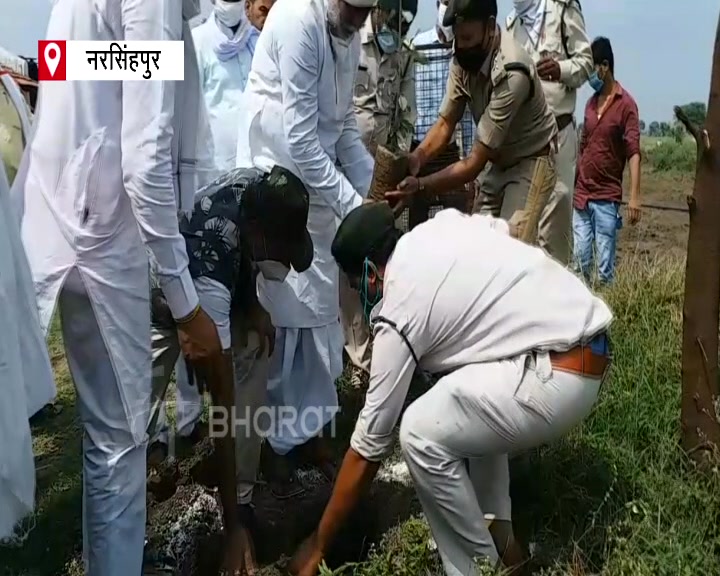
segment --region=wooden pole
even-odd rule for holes
[[[689,230],[683,315],[682,361],[682,400],[681,405],[682,445],[695,462],[704,468],[715,459],[720,442],[720,429],[715,408],[718,397],[718,333],[720,308],[720,195],[720,20],[715,41],[708,111],[704,127],[695,126],[678,106],[674,113],[697,142],[697,167],[693,193],[687,198],[689,210]]]

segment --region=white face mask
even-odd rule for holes
[[[280,262],[272,260],[264,260],[256,263],[259,270],[268,281],[279,282],[284,282],[289,272],[289,268]]]
[[[453,27],[445,27],[442,23],[447,9],[447,5],[441,3],[438,10],[438,15],[437,26],[442,32],[445,37],[446,42],[451,43],[454,38]]]
[[[226,0],[215,0],[215,13],[219,22],[228,27],[231,28],[239,24],[243,17],[245,9],[245,2],[241,0],[237,2],[229,2]]]

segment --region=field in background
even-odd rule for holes
[[[593,416],[566,440],[524,456],[513,463],[513,504],[519,532],[525,541],[535,543],[535,573],[550,576],[618,575],[659,576],[720,575],[720,480],[696,478],[679,447],[680,339],[685,244],[687,236],[687,213],[645,209],[642,222],[634,229],[627,225],[621,232],[621,264],[616,285],[605,294],[617,317],[613,332],[616,361]],[[57,417],[34,423],[33,429],[38,475],[38,506],[33,529],[22,549],[0,548],[0,575],[55,576],[67,573],[66,566],[81,548],[80,503],[80,433],[75,415],[74,397],[56,328],[49,343],[64,411]],[[347,567],[342,573],[366,576],[420,576],[440,574],[436,553],[429,544],[427,527],[422,520],[411,519],[390,532],[364,563]],[[683,164],[668,166],[664,155],[686,154],[673,148],[686,146],[669,141],[658,146],[653,142],[644,142],[646,162],[643,177],[644,201],[685,208],[685,195],[692,189],[692,175]]]

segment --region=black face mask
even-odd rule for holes
[[[458,65],[466,71],[472,73],[477,72],[482,66],[488,55],[488,51],[484,49],[480,44],[469,48],[460,49],[456,47],[454,49],[454,55],[458,63]]]

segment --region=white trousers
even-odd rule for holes
[[[339,410],[337,390],[334,382],[342,375],[343,334],[338,320],[330,325],[314,328],[277,328],[274,354],[270,360],[270,370],[268,380],[268,400],[271,421],[267,433],[271,447],[277,454],[284,455],[294,448],[303,444],[319,434],[325,425],[331,421]]]
[[[146,443],[136,444],[123,405],[118,383],[89,298],[78,272],[74,269],[69,275],[60,294],[59,302],[63,337],[67,359],[76,390],[78,410],[83,427],[83,556],[86,576],[125,576],[142,572],[146,514]]]
[[[474,558],[485,558],[497,563],[499,556],[483,516],[491,513],[500,521],[511,521],[511,506],[509,489],[508,454],[538,446],[566,433],[588,415],[597,398],[601,380],[553,370],[547,353],[498,362],[465,366],[440,379],[430,390],[408,407],[401,422],[400,439],[403,454],[443,562],[446,574],[450,576],[467,576],[476,574]]]
[[[265,405],[268,370],[267,349],[260,355],[260,339],[255,331],[247,335],[247,343],[241,342],[238,323],[230,323],[230,294],[223,286],[212,280],[201,278],[194,281],[201,305],[216,325],[224,349],[232,349],[234,386],[234,413],[227,425],[234,424],[232,431],[235,441],[237,495],[239,503],[244,504],[251,502],[259,464],[262,437],[260,428],[257,424],[259,410]],[[180,353],[180,348],[176,330],[163,330],[153,325],[152,333],[153,367],[151,423],[158,417],[150,436],[161,441],[167,440],[168,429],[165,413],[165,397],[172,373],[175,367],[178,392],[183,394],[177,399],[176,408],[178,416],[177,430],[180,435],[189,434],[202,413],[202,400],[195,386],[189,385],[185,363]]]

